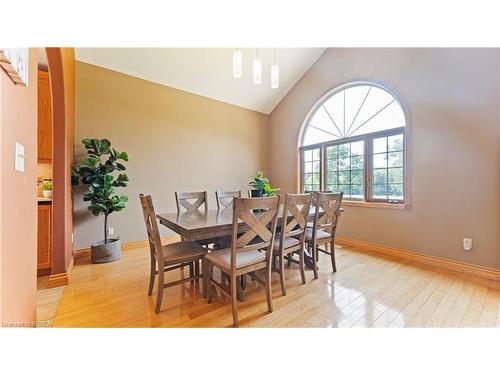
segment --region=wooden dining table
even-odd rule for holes
[[[156,214],[160,223],[178,234],[187,241],[199,241],[219,237],[232,235],[233,210],[229,208],[217,210],[197,210],[178,213],[179,212],[160,214]],[[280,228],[283,214],[283,205],[281,205],[278,211],[278,221],[277,226]],[[308,221],[312,221],[314,217],[314,207],[309,211]],[[238,231],[245,231],[245,225],[242,221],[239,225]],[[258,217],[262,213],[254,213]],[[342,213],[343,208],[339,209]]]

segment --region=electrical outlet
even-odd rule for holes
[[[469,251],[472,250],[472,239],[468,238],[463,238],[463,247],[465,251]]]
[[[108,227],[108,235],[114,235],[114,228],[112,227]]]

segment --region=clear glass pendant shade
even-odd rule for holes
[[[273,64],[271,67],[271,88],[279,88],[279,67],[277,64]]]
[[[233,53],[233,77],[237,78],[241,78],[242,76],[242,52],[239,50],[234,50]]]
[[[253,82],[256,84],[260,84],[262,80],[262,63],[261,59],[257,58],[253,61]]]

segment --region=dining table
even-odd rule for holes
[[[160,214],[156,215],[160,223],[181,236],[184,239],[190,241],[199,241],[219,237],[232,235],[233,212],[232,208],[222,208],[224,209],[195,210],[183,212],[176,212]],[[283,205],[280,205],[278,212],[277,227],[280,228],[283,217]],[[311,207],[308,217],[308,222],[314,219],[315,208]],[[240,221],[238,231],[241,232],[245,231],[246,224]],[[258,212],[253,214],[257,217],[263,213]],[[344,212],[342,207],[339,212]]]

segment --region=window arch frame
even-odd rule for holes
[[[365,147],[363,168],[364,172],[364,199],[359,199],[345,198],[342,204],[355,206],[376,207],[385,207],[401,209],[405,209],[410,208],[410,118],[408,109],[397,92],[384,83],[368,80],[361,80],[357,81],[351,81],[334,87],[321,96],[309,110],[301,126],[298,139],[297,150],[297,162],[298,168],[297,191],[304,192],[304,167],[303,150],[320,149],[320,190],[326,190],[325,175],[326,170],[325,161],[325,148],[332,145],[347,144],[360,140],[364,140],[364,147]],[[405,125],[401,127],[393,128],[355,136],[326,141],[309,145],[303,146],[307,128],[311,119],[319,108],[333,96],[349,88],[359,86],[368,86],[366,85],[375,87],[385,91],[394,98],[402,110],[405,121]],[[402,201],[395,201],[372,198],[371,181],[373,154],[371,148],[373,144],[372,139],[381,137],[394,135],[397,134],[403,134],[403,197]]]

